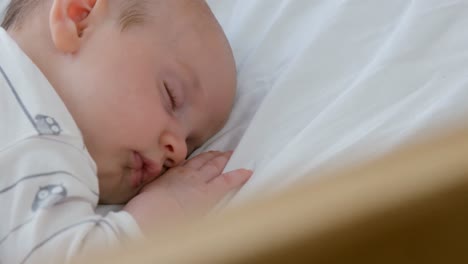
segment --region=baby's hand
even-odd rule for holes
[[[205,152],[187,161],[183,165],[172,168],[154,181],[145,186],[139,194],[135,197],[125,206],[124,210],[128,211],[136,220],[143,231],[156,227],[181,221],[189,220],[189,218],[206,213],[230,191],[240,188],[249,178],[252,174],[252,171],[241,169],[221,174],[228,161],[232,152],[223,153],[219,152]]]

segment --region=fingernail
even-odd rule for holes
[[[247,182],[252,177],[253,173],[253,171],[249,170],[244,170],[245,174],[245,182]]]
[[[253,171],[248,169],[241,169],[242,171],[248,174],[252,175],[253,173]]]

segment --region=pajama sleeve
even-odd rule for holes
[[[71,144],[67,144],[67,134],[59,137],[35,136],[26,138],[11,145],[0,151],[0,164],[2,180],[0,182],[0,205],[2,209],[2,221],[0,229],[0,263],[67,263],[75,256],[84,254],[99,247],[108,247],[120,243],[126,239],[140,237],[141,233],[134,219],[126,212],[110,213],[104,217],[95,213],[99,195],[97,178],[94,170],[90,163],[85,151]]]
[[[61,98],[40,70],[21,49],[5,30],[0,27],[0,211],[0,264],[39,263],[68,263],[74,256],[84,255],[99,248],[120,244],[128,239],[139,238],[141,234],[135,220],[127,212],[110,213],[105,216],[97,215],[95,211],[99,198],[99,189],[96,164],[87,150],[81,132]]]

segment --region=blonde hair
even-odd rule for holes
[[[11,0],[11,1],[6,10],[6,11],[4,20],[0,26],[6,29],[16,28],[20,28],[22,24],[27,18],[29,14],[35,11],[38,6],[46,0]],[[147,1],[143,0],[127,0],[121,2],[121,13],[119,19],[119,23],[123,30],[137,24],[141,24],[145,21],[146,15],[146,7]]]

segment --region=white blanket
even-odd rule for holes
[[[255,170],[254,176],[234,198],[233,203],[243,201],[260,193],[271,192],[303,178],[306,173],[376,157],[411,139],[426,135],[431,131],[441,129],[449,124],[468,122],[468,0],[394,0],[390,1],[358,0],[313,1],[309,0],[232,0],[228,1],[212,0],[210,4],[224,27],[234,47],[239,68],[239,106],[233,114],[233,119],[252,118],[243,109],[256,100],[254,91],[260,91],[257,101],[261,103],[241,140],[226,170],[247,166]],[[220,135],[206,148],[221,148],[225,145],[234,146]],[[241,121],[231,121],[221,135],[228,134],[234,128],[243,126]],[[251,92],[253,96],[243,96]]]

